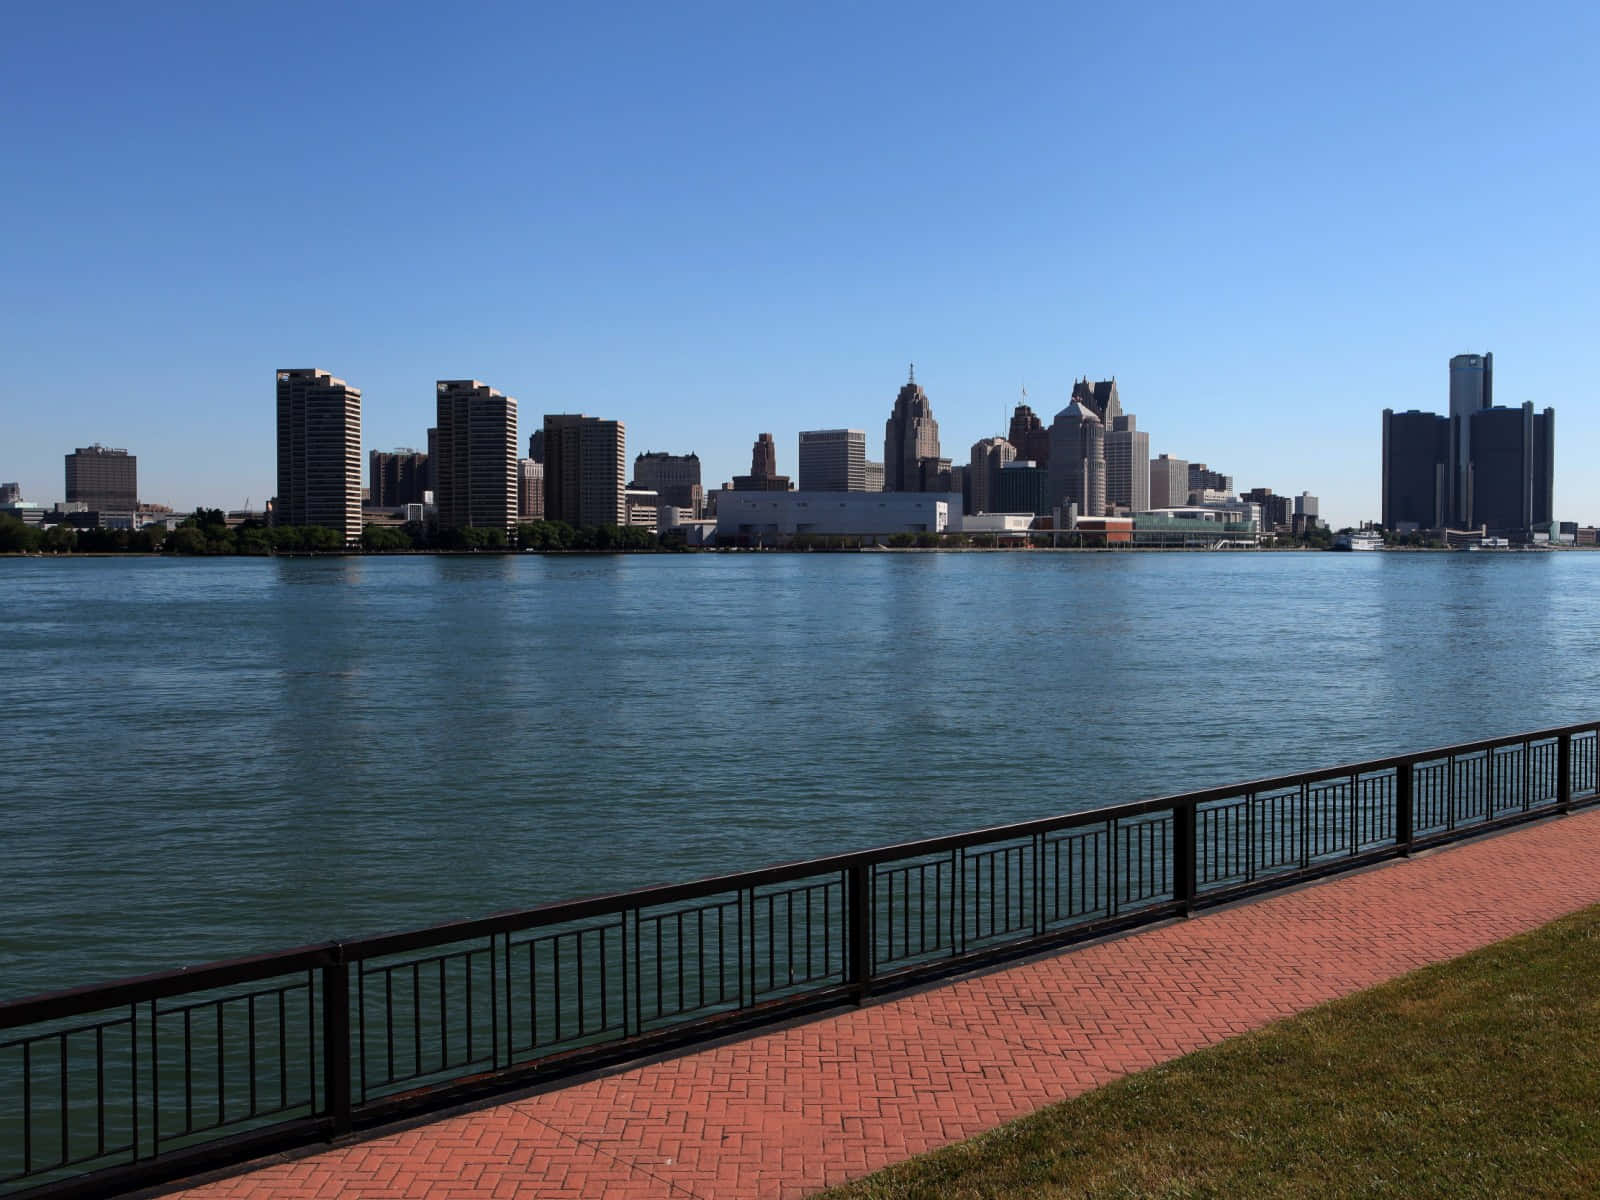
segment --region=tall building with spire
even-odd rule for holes
[[[940,451],[938,426],[933,416],[927,394],[915,381],[913,364],[906,384],[900,389],[885,427],[884,492],[926,491],[925,482],[939,473]]]
[[[1104,430],[1112,429],[1115,418],[1123,415],[1115,379],[1091,382],[1086,377],[1075,382],[1071,399],[1082,403],[1096,415]]]

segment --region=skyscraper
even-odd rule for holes
[[[1452,422],[1446,417],[1416,410],[1398,413],[1386,408],[1382,415],[1382,525],[1390,530],[1438,529],[1448,524],[1450,489],[1449,461]]]
[[[373,507],[393,508],[407,504],[423,502],[423,494],[428,488],[428,456],[407,447],[390,452],[369,451],[369,505]]]
[[[1115,379],[1091,382],[1086,377],[1075,382],[1071,398],[1081,403],[1096,415],[1105,430],[1111,430],[1114,419],[1122,413]]]
[[[125,450],[106,447],[97,443],[89,447],[78,448],[72,453],[65,456],[65,494],[67,503],[83,503],[92,512],[133,512],[137,506],[137,458]]]
[[[576,526],[623,525],[627,522],[625,424],[577,414],[551,414],[544,417],[545,489],[545,512],[547,520],[560,520]]]
[[[1106,496],[1104,429],[1098,416],[1079,400],[1075,400],[1057,414],[1050,428],[1051,448],[1049,479],[1051,505],[1062,507],[1064,519],[1068,505],[1075,504],[1078,517],[1097,517],[1105,514]]]
[[[1019,403],[1014,410],[1011,420],[1007,439],[1015,449],[1018,460],[1031,460],[1041,467],[1048,467],[1050,447],[1049,431],[1044,427],[1040,419],[1026,403]]]
[[[1550,407],[1537,415],[1530,401],[1518,408],[1492,407],[1475,411],[1469,416],[1471,463],[1471,527],[1482,527],[1497,535],[1520,536],[1552,520],[1554,412]]]
[[[438,459],[434,465],[434,490],[440,528],[497,528],[509,531],[516,523],[518,511],[518,459],[517,402],[478,380],[441,380],[436,383]]]
[[[1150,509],[1150,478],[1149,434],[1136,429],[1136,418],[1132,413],[1112,417],[1111,428],[1105,435],[1106,481],[1106,499],[1108,511],[1114,506],[1126,512],[1144,512]]]
[[[1449,461],[1450,491],[1448,505],[1450,522],[1465,529],[1473,524],[1471,494],[1472,489],[1471,466],[1473,456],[1471,442],[1471,414],[1493,406],[1493,354],[1459,354],[1450,359],[1449,418],[1451,423]]]
[[[1188,461],[1171,458],[1165,453],[1150,462],[1150,507],[1154,509],[1181,507],[1188,503]]]
[[[1190,463],[1188,469],[1188,488],[1191,493],[1209,491],[1231,494],[1234,489],[1234,477],[1209,469],[1205,463]]]
[[[914,365],[910,371],[908,381],[898,392],[891,415],[885,427],[884,492],[921,491],[930,471],[925,460],[939,461],[939,433],[926,392],[915,383]],[[938,473],[937,465],[931,471]]]
[[[275,524],[300,526],[315,525],[337,530],[349,544],[361,536],[361,391],[319,369],[280,369],[276,374],[277,402],[277,500],[274,510]]]
[[[971,448],[970,461],[967,477],[969,485],[970,511],[976,513],[1003,511],[996,506],[998,495],[998,476],[1003,467],[1017,458],[1016,450],[1007,439],[992,437],[975,442]]]
[[[805,491],[866,491],[866,435],[863,430],[845,429],[801,431],[798,436],[798,487]]]
[[[790,482],[789,477],[777,474],[775,443],[771,434],[763,431],[753,444],[751,472],[747,475],[734,477],[732,483],[734,491],[788,491]]]

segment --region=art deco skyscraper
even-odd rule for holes
[[[1050,447],[1049,431],[1044,427],[1040,419],[1026,403],[1019,403],[1012,414],[1007,440],[1015,447],[1017,460],[1031,460],[1041,467],[1048,467]]]
[[[516,400],[477,380],[443,380],[436,382],[438,459],[433,465],[435,501],[440,529],[475,527],[511,530],[517,522],[519,489],[517,409]]]
[[[926,393],[915,381],[913,366],[908,381],[897,394],[892,413],[886,422],[883,490],[887,492],[922,491],[927,472],[925,460],[939,460],[939,431]]]
[[[361,536],[361,391],[317,368],[280,369],[276,374],[277,402],[278,487],[274,521],[279,525],[322,526],[337,530],[348,544]]]

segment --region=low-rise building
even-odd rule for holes
[[[961,504],[959,495],[912,492],[755,492],[724,491],[717,497],[717,536],[719,544],[785,539],[800,534],[882,537],[898,533],[941,533],[950,528],[952,510],[959,516]]]

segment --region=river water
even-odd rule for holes
[[[1582,719],[1600,713],[1600,660],[1593,651],[1600,554],[1054,553],[1049,552],[213,560],[130,559],[0,560],[0,676],[11,721],[0,769],[0,998],[231,956],[733,870]]]

